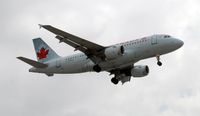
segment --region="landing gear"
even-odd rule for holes
[[[111,80],[112,83],[116,85],[117,83],[118,85],[119,80],[116,78],[114,76]]]
[[[94,66],[93,69],[95,71],[99,73],[101,70],[101,68],[98,64]]]
[[[162,62],[158,61],[157,64],[158,66],[162,66]]]
[[[160,66],[162,66],[162,62],[160,62],[160,55],[157,55],[156,57],[157,61],[157,65]]]

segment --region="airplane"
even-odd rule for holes
[[[133,65],[138,61],[149,58],[156,57],[157,61],[157,65],[161,66],[163,64],[160,60],[160,56],[169,53],[178,49],[185,43],[181,40],[166,34],[159,34],[143,37],[143,38],[117,44],[108,46],[104,46],[91,42],[87,40],[63,31],[50,25],[43,25],[39,24],[40,28],[43,28],[55,34],[57,39],[62,43],[63,42],[69,45],[77,50],[82,52],[76,54],[64,57],[59,56],[56,52],[49,47],[41,38],[37,38],[33,39],[33,42],[37,58],[37,61],[26,58],[21,56],[17,58],[32,66],[29,70],[29,72],[42,73],[46,74],[48,76],[52,76],[55,74],[69,74],[89,72],[95,72],[100,73],[98,72],[106,71],[110,73],[110,74],[115,76],[110,80],[114,84],[118,84],[119,80],[123,84],[126,82],[130,81],[132,77],[138,78],[147,76],[149,73],[149,67],[146,65]]]

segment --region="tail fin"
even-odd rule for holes
[[[42,63],[45,62],[50,61],[48,60],[54,59],[60,57],[60,56],[56,54],[56,52],[51,49],[41,38],[35,38],[37,39],[33,39],[33,42],[37,58],[38,61]]]

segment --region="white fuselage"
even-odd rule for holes
[[[170,37],[166,37],[163,35],[152,35],[154,36],[150,36],[135,40],[126,42],[124,43],[117,44],[115,45],[120,45],[124,47],[124,54],[112,60],[106,60],[102,62],[99,63],[99,65],[102,69],[102,71],[109,71],[113,69],[119,68],[119,69],[133,64],[140,60],[152,57],[154,57],[157,55],[162,55],[173,51],[179,48],[183,45],[182,41],[178,39]],[[46,62],[48,65],[48,67],[43,69],[36,68],[32,68],[28,71],[33,72],[35,72],[51,74],[58,73],[58,74],[69,73],[80,73],[84,72],[93,71],[93,66],[95,65],[86,55],[82,53],[78,53],[70,56],[57,58],[50,61]]]

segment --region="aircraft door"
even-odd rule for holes
[[[157,44],[157,36],[153,36],[151,39],[151,45]]]

